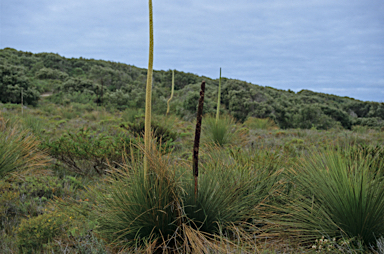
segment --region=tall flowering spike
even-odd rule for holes
[[[205,81],[202,81],[201,86],[200,96],[198,104],[197,119],[196,123],[195,136],[193,151],[193,171],[195,186],[195,201],[197,200],[198,190],[198,159],[199,147],[201,131],[202,118],[204,101],[205,85]]]
[[[167,110],[166,115],[168,115],[170,109],[170,105],[169,105],[172,98],[173,98],[174,90],[174,70],[172,70],[172,82],[171,95],[168,101],[167,102]]]
[[[146,156],[150,153],[151,141],[151,102],[152,86],[153,64],[153,50],[154,46],[153,33],[153,17],[152,4],[152,0],[149,0],[149,36],[150,40],[149,47],[149,56],[147,76],[146,93],[145,116],[145,132],[144,141],[145,145],[144,166],[144,176],[145,180],[148,170],[148,156]]]
[[[220,105],[221,87],[221,67],[220,70],[220,76],[219,81],[218,96],[217,108],[216,121],[216,125],[219,119]]]

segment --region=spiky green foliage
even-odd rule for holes
[[[151,149],[151,154],[147,154],[148,162],[148,166],[147,179],[144,178],[143,164],[137,161],[131,159],[130,165],[125,165],[122,170],[116,170],[111,176],[109,184],[103,192],[99,193],[99,199],[102,206],[100,212],[98,221],[99,225],[98,231],[108,242],[121,247],[126,247],[138,245],[143,245],[147,242],[157,241],[161,242],[166,241],[172,238],[178,226],[177,221],[180,205],[178,197],[182,191],[180,188],[179,180],[175,172],[175,164],[171,163],[168,157],[162,157],[160,152],[156,152],[155,144]]]
[[[211,116],[208,116],[204,118],[203,129],[203,133],[209,142],[217,145],[222,146],[231,142],[234,136],[236,130],[235,129],[235,121],[232,117],[227,115],[228,116],[222,116],[222,117],[218,119]]]
[[[272,162],[273,156],[268,158],[268,154],[264,154],[260,156],[244,151],[223,150],[218,147],[207,146],[204,150],[202,154],[208,155],[201,159],[205,161],[204,165],[199,176],[199,190],[196,202],[193,192],[194,188],[192,179],[185,182],[186,195],[183,198],[184,210],[187,218],[190,219],[190,224],[202,231],[213,234],[222,233],[221,229],[231,231],[231,226],[235,225],[239,226],[243,222],[251,222],[260,219],[260,211],[258,210],[263,202],[267,202],[268,198],[272,197],[277,185],[280,174],[279,164],[276,162],[276,168],[271,168],[266,166],[266,161]],[[263,163],[261,158],[266,159]]]
[[[297,167],[292,168],[291,172],[296,189],[297,195],[290,204],[283,209],[289,216],[283,216],[286,225],[290,226],[297,233],[307,240],[313,241],[323,235],[330,237],[345,237],[360,240],[367,246],[376,242],[376,238],[384,235],[384,173],[383,166],[372,162],[378,159],[363,153],[358,153],[350,146],[343,149],[326,149],[314,151],[303,158]]]
[[[233,231],[234,227],[251,227],[252,223],[260,219],[259,206],[273,196],[280,177],[280,169],[267,167],[254,154],[241,151],[222,150],[217,147],[208,147],[204,153],[211,155],[204,158],[205,163],[200,175],[198,198],[195,202],[193,177],[190,173],[190,168],[186,165],[178,163],[171,159],[170,155],[165,156],[152,147],[152,153],[147,155],[150,163],[146,185],[143,176],[142,164],[132,161],[121,170],[114,170],[105,189],[98,193],[100,205],[98,224],[98,231],[102,237],[111,243],[121,247],[143,246],[147,243],[155,243],[159,246],[171,245],[184,242],[188,233],[193,231],[197,235],[205,235],[220,234]],[[272,157],[266,156],[260,156],[269,161]]]
[[[10,173],[17,171],[30,170],[34,169],[39,169],[47,165],[48,161],[47,155],[43,152],[39,150],[40,142],[31,134],[26,130],[21,130],[21,128],[16,125],[12,126],[7,124],[7,121],[1,118],[0,119],[0,178],[1,178]]]

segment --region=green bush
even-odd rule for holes
[[[18,208],[17,206],[20,195],[20,191],[14,190],[12,184],[8,182],[1,180],[0,181],[0,229],[4,229],[6,221],[9,220],[11,216],[15,216],[17,214]]]
[[[161,141],[161,143],[166,144],[166,143],[175,141],[178,137],[179,136],[177,132],[172,130],[170,125],[169,127],[165,124],[161,124],[158,122],[154,121],[151,123],[151,127],[153,134],[154,138],[159,142]],[[130,122],[126,124],[121,124],[120,127],[121,127],[128,130],[129,131],[137,137],[143,137],[145,124],[143,118],[140,119],[134,122]]]
[[[68,132],[64,134],[56,140],[52,141],[46,141],[43,145],[43,147],[47,148],[50,155],[63,163],[71,170],[79,174],[86,175],[95,173],[99,174],[103,174],[108,167],[108,162],[115,165],[121,162],[126,147],[128,149],[130,145],[139,142],[135,139],[130,137],[124,133],[121,133],[117,135],[109,135],[83,128],[76,133]]]
[[[366,126],[372,128],[378,127],[379,128],[384,127],[384,121],[382,118],[378,117],[369,117],[365,118],[358,118],[354,120],[354,125]]]
[[[66,80],[69,76],[67,73],[56,70],[49,68],[43,68],[38,71],[35,73],[36,78],[41,79],[55,79]]]
[[[136,119],[145,117],[141,110],[133,108],[134,109],[130,108],[131,109],[127,109],[122,112],[122,117],[123,121],[132,123],[136,121]]]
[[[66,233],[73,218],[59,212],[53,212],[51,213],[47,213],[31,218],[22,220],[19,226],[16,231],[17,237],[17,244],[22,254],[23,253],[34,253],[34,252],[42,249],[45,244],[52,242],[54,238],[62,235],[66,235]]]
[[[305,105],[300,108],[297,113],[296,113],[292,116],[293,126],[294,128],[309,129],[313,127],[317,129],[321,129],[324,130],[329,129],[336,126],[337,124],[336,120],[333,119],[329,116],[323,113],[323,112],[319,105],[315,104],[313,105]]]
[[[6,65],[0,64],[0,102],[5,103],[21,103],[21,91],[23,94],[23,104],[36,106],[40,96],[40,94],[31,84],[29,80],[25,75],[24,70],[22,67],[5,64]]]
[[[248,117],[246,121],[244,123],[245,126],[250,129],[264,129],[269,130],[274,129],[278,129],[278,127],[275,122],[271,119],[270,118],[266,118],[262,119],[263,118]]]

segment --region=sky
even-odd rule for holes
[[[384,102],[384,0],[192,0],[153,0],[154,24],[154,70],[174,69],[212,78],[218,78],[220,66],[224,77],[237,79],[263,86],[269,86],[280,89],[298,91],[305,89],[325,93],[351,97],[359,100]],[[80,57],[106,60],[134,65],[143,68],[147,68],[149,43],[148,1],[135,0],[0,0],[0,49],[7,47],[35,53],[46,52],[53,52],[65,57]]]

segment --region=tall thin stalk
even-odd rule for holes
[[[193,152],[193,172],[195,183],[195,201],[197,200],[198,188],[198,158],[199,146],[201,131],[202,116],[203,110],[204,99],[205,85],[205,81],[202,81],[200,95],[197,114],[197,119],[195,132],[195,136]]]
[[[174,70],[172,70],[172,82],[171,95],[168,101],[167,102],[167,110],[166,115],[168,115],[170,108],[170,102],[173,97],[174,91]]]
[[[220,76],[219,81],[218,96],[217,108],[216,119],[216,125],[219,119],[220,105],[221,87],[221,67],[220,70]]]
[[[146,95],[145,118],[145,131],[144,142],[145,146],[144,165],[144,179],[146,179],[148,168],[148,159],[147,155],[150,151],[151,133],[151,102],[152,86],[153,64],[153,50],[154,46],[153,33],[153,17],[152,4],[152,0],[149,0],[149,36],[150,38],[149,43],[149,53],[148,70],[147,74]]]
[[[21,88],[21,110],[23,116],[23,88]]]

